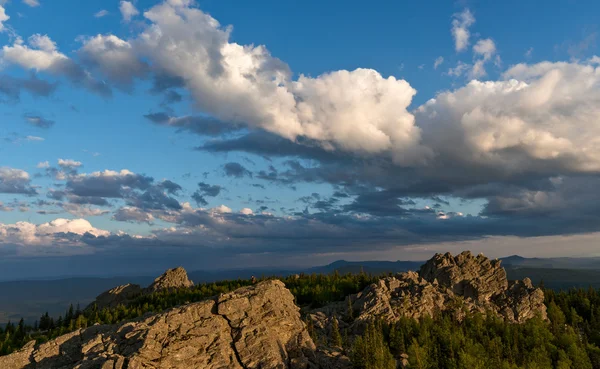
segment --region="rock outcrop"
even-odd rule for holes
[[[491,260],[482,255],[474,256],[469,252],[464,252],[454,257],[450,253],[436,255],[421,267],[419,272],[408,272],[384,278],[366,288],[361,292],[355,295],[348,296],[345,303],[336,303],[311,312],[314,327],[327,336],[330,329],[332,317],[336,316],[339,322],[351,320],[347,315],[352,314],[354,319],[352,324],[346,328],[355,333],[359,333],[366,322],[376,318],[392,323],[403,317],[418,319],[425,316],[435,317],[444,312],[452,313],[456,319],[461,320],[469,313],[493,314],[512,323],[522,323],[538,315],[547,320],[543,290],[534,288],[530,280],[509,282],[499,260]]]
[[[125,305],[134,298],[142,294],[143,290],[139,285],[133,284],[127,284],[125,285],[119,286],[106,291],[99,295],[93,303],[89,305],[88,309],[89,308],[95,305],[99,310],[106,308],[112,308],[116,307],[121,304]]]
[[[102,293],[86,309],[90,309],[96,306],[100,311],[104,308],[114,308],[121,304],[126,305],[133,299],[141,295],[148,294],[164,290],[172,290],[182,288],[189,288],[194,286],[193,282],[189,280],[186,270],[182,267],[173,268],[168,270],[160,276],[156,278],[152,284],[146,288],[142,289],[139,285],[133,284],[129,284],[116,287]]]
[[[186,270],[182,267],[178,267],[176,268],[167,270],[167,271],[157,278],[155,280],[149,287],[145,289],[145,293],[151,293],[163,290],[169,290],[183,288],[188,288],[194,286],[193,282],[189,280]]]
[[[419,273],[413,272],[402,273],[394,277],[385,278],[370,286],[360,293],[349,297],[351,305],[359,321],[379,317],[391,322],[397,320],[402,316],[416,318],[427,316],[434,317],[445,311],[453,313],[458,320],[462,319],[467,312],[492,313],[512,323],[523,323],[539,314],[542,318],[547,319],[543,291],[533,287],[530,280],[508,282],[505,271],[501,266],[499,260],[491,260],[482,255],[474,257],[468,250],[454,257],[450,253],[436,255],[420,268]]]
[[[328,355],[317,355],[315,346],[306,329],[292,295],[279,280],[263,282],[200,302],[169,310],[160,314],[151,315],[117,326],[95,326],[74,332],[37,346],[32,343],[16,353],[0,358],[0,369],[71,369],[137,369],[220,368],[303,369],[334,368],[326,362]]]

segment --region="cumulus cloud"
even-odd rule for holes
[[[113,216],[113,219],[119,221],[123,222],[146,223],[151,224],[155,220],[154,216],[150,213],[139,208],[126,206],[118,209]]]
[[[15,194],[34,195],[38,192],[32,187],[30,177],[28,173],[22,170],[8,167],[0,167],[0,193]]]
[[[463,51],[468,47],[469,43],[470,34],[469,27],[475,23],[475,19],[473,15],[467,7],[461,13],[457,13],[453,15],[452,25],[451,32],[455,42],[455,50],[458,52]]]
[[[249,208],[243,208],[240,210],[240,214],[247,215],[253,215],[253,210]]]
[[[66,169],[73,169],[81,167],[83,165],[81,162],[70,159],[58,159],[58,164],[61,168]]]
[[[219,195],[223,189],[223,187],[216,185],[212,185],[202,182],[198,183],[198,190],[193,193],[192,197],[196,203],[200,206],[204,206],[208,205],[208,201],[204,197],[215,197]]]
[[[230,42],[231,27],[221,27],[218,21],[186,1],[165,1],[149,9],[143,16],[151,23],[137,36],[129,40],[121,40],[112,35],[97,36],[84,45],[81,51],[88,63],[112,65],[114,69],[102,72],[117,84],[130,81],[127,76],[142,77],[142,60],[161,79],[155,90],[174,92],[168,86],[184,87],[190,92],[197,108],[211,118],[187,117],[176,118],[162,114],[151,114],[146,117],[156,123],[209,135],[238,126],[262,129],[292,141],[309,139],[329,150],[339,149],[366,155],[391,152],[397,162],[410,162],[421,159],[428,154],[417,149],[420,133],[407,109],[416,91],[405,81],[390,77],[385,78],[374,70],[364,69],[335,71],[315,78],[301,75],[295,81],[287,64],[272,56],[264,46],[241,45]],[[92,49],[104,50],[107,40],[112,40],[109,55],[84,49],[97,45]]]
[[[86,246],[82,239],[86,237],[105,237],[111,234],[107,231],[95,228],[86,219],[72,219],[72,220],[60,218],[47,223],[35,224],[27,222],[18,222],[14,224],[4,224],[0,223],[0,246],[5,247],[12,245],[18,247],[21,254],[27,254],[36,253],[43,254],[56,252],[65,247],[72,250],[65,250],[65,254],[80,253],[76,248],[79,249]]]
[[[485,70],[485,64],[489,62],[497,53],[495,42],[490,38],[480,40],[474,45],[473,50],[475,61],[469,73],[470,78],[479,78],[484,76],[487,74]],[[497,63],[499,61],[498,56],[496,56]]]
[[[25,44],[22,39],[17,38],[13,45],[5,45],[2,50],[2,61],[12,64],[18,65],[24,69],[40,72],[46,72],[69,79],[72,83],[86,88],[95,93],[105,96],[111,96],[111,89],[103,83],[93,78],[89,72],[85,70],[78,64],[62,53],[58,51],[56,43],[47,35],[35,34],[28,39],[28,44]]]
[[[81,174],[71,179],[67,182],[66,187],[71,193],[78,196],[91,197],[122,198],[124,197],[128,189],[146,190],[152,186],[153,178],[131,172],[127,170],[116,171],[106,170],[101,172],[94,172],[90,174]]]
[[[139,13],[138,9],[134,6],[132,2],[128,1],[121,1],[119,7],[120,11],[124,21],[126,22],[130,22],[133,17],[139,14]]]
[[[5,9],[1,4],[0,6],[0,32],[4,31],[5,29],[5,27],[4,22],[8,21],[10,18],[11,17],[7,15]]]
[[[83,47],[78,52],[81,60],[92,68],[96,68],[105,76],[110,79],[121,88],[129,90],[135,78],[141,78],[145,76],[147,72],[147,65],[138,59],[130,43],[119,38],[113,35],[97,35],[97,36],[85,39]]]
[[[441,65],[443,64],[444,60],[445,59],[441,56],[440,56],[436,58],[434,62],[433,68],[436,69]]]
[[[15,101],[19,100],[22,92],[25,91],[34,96],[40,96],[47,97],[53,94],[58,86],[58,83],[50,83],[40,79],[33,73],[29,78],[21,78],[5,75],[0,76],[0,93]]]
[[[229,177],[241,178],[246,177],[252,177],[252,172],[239,163],[235,162],[230,162],[228,163],[227,163],[223,166],[224,174]]]

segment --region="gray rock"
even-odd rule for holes
[[[194,286],[193,282],[189,280],[186,270],[182,267],[178,267],[176,268],[167,270],[166,272],[157,278],[155,280],[149,287],[145,289],[145,293],[151,293],[163,290],[169,290],[183,288],[188,288]]]
[[[91,304],[85,309],[90,309],[93,305],[97,306],[98,310],[101,310],[105,308],[112,308],[116,307],[121,304],[125,305],[130,302],[134,298],[142,294],[142,289],[139,285],[133,284],[127,284],[125,285],[119,286],[104,292],[97,297],[95,301]]]
[[[328,330],[333,316],[350,319],[347,306],[351,306],[354,320],[349,329],[353,334],[359,334],[367,322],[377,318],[392,324],[403,316],[418,319],[424,316],[436,317],[443,312],[451,312],[457,320],[462,320],[467,313],[491,313],[512,323],[522,323],[538,315],[547,320],[543,291],[533,287],[529,279],[508,283],[505,271],[498,260],[491,260],[482,255],[474,257],[468,250],[454,257],[450,253],[436,255],[421,267],[419,273],[409,272],[399,274],[394,277],[386,277],[367,287],[360,293],[347,297],[345,304],[336,303],[311,312],[312,324],[324,337],[329,334]]]
[[[214,369],[220,368],[303,369],[334,368],[327,360],[327,356],[317,355],[316,348],[306,329],[292,295],[280,281],[274,280],[260,283],[200,302],[169,310],[160,314],[150,315],[116,326],[95,326],[65,335],[36,347],[32,343],[16,353],[0,358],[0,369],[64,369],[68,368],[85,369],[125,369],[166,369],[191,368]]]
[[[168,270],[160,276],[156,278],[154,282],[148,287],[143,289],[138,285],[130,284],[119,286],[104,292],[95,299],[85,310],[88,310],[95,306],[100,310],[104,308],[114,308],[121,304],[126,305],[133,299],[138,296],[152,293],[164,290],[172,290],[182,288],[189,288],[194,286],[193,282],[189,280],[186,270],[182,267],[173,268]]]

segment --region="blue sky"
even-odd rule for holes
[[[152,250],[157,268],[187,261],[194,268],[224,267],[232,260],[247,260],[248,265],[296,264],[313,265],[341,258],[423,259],[434,250],[463,245],[498,257],[510,254],[580,256],[597,255],[589,240],[600,228],[595,190],[600,169],[600,146],[593,138],[600,132],[600,61],[598,47],[598,1],[502,2],[446,2],[332,1],[326,2],[145,0],[125,1],[10,0],[0,3],[0,149],[0,251],[5,263],[22,263],[47,258],[58,265],[67,258],[81,258],[82,263],[109,255],[132,258]],[[578,247],[562,250],[555,248],[557,237],[569,237]]]

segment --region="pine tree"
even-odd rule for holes
[[[331,340],[333,345],[341,348],[343,344],[341,335],[339,329],[339,324],[337,319],[334,315],[332,322],[331,335]]]

